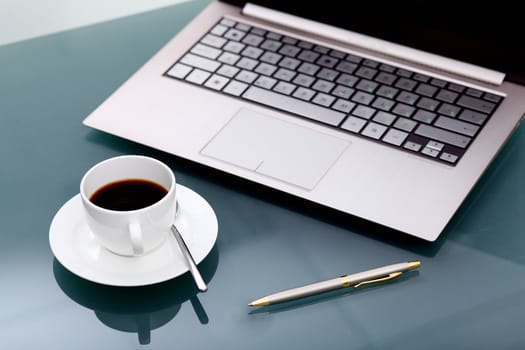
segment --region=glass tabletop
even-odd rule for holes
[[[209,2],[190,1],[163,9],[0,47],[0,138],[2,222],[4,226],[0,235],[0,310],[2,349],[52,348],[57,349],[126,348],[179,349],[384,349],[516,349],[525,347],[525,234],[525,191],[523,180],[525,161],[525,131],[520,126],[438,240],[432,244],[403,236],[194,164],[162,152],[85,127],[81,121],[105,99]],[[65,202],[77,194],[82,174],[96,162],[119,154],[144,154],[163,160],[175,171],[178,182],[204,197],[214,209],[219,223],[218,237],[212,251],[199,265],[209,288],[206,293],[198,293],[189,273],[154,285],[139,287],[113,287],[90,282],[71,273],[54,258],[49,245],[49,230],[52,218]],[[250,301],[277,291],[406,260],[421,260],[422,267],[390,282],[353,289],[349,288],[269,307],[249,308]]]

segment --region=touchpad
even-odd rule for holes
[[[243,108],[239,110],[223,129],[222,128],[200,152],[205,155],[308,189],[312,189],[349,145],[348,141]]]

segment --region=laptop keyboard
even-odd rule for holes
[[[165,76],[181,80],[246,100],[287,112],[418,155],[451,165],[456,164],[479,133],[503,98],[499,96],[376,61],[332,49],[224,18],[205,35],[166,72]]]

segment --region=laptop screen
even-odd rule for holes
[[[476,6],[476,8],[456,8],[458,3],[448,2],[397,2],[385,3],[369,1],[351,1],[347,2],[326,0],[310,2],[301,2],[299,7],[295,2],[268,0],[253,0],[252,3],[313,20],[433,53],[456,59],[506,73],[506,79],[518,83],[525,84],[525,47],[522,36],[525,31],[518,17],[521,12],[518,9],[497,3],[486,6],[479,4],[465,3],[469,6]],[[229,0],[228,2],[241,6],[247,1]]]

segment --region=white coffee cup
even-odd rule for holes
[[[88,226],[101,245],[116,254],[128,256],[139,256],[149,252],[162,244],[166,238],[174,221],[176,210],[176,182],[175,175],[167,165],[153,158],[136,155],[128,155],[107,159],[95,165],[86,172],[80,183],[80,193]],[[129,189],[123,190],[121,194],[114,195],[112,200],[95,204],[94,200],[104,191],[111,187],[116,188],[116,183],[128,182],[125,186],[134,181],[143,182],[156,184],[162,187],[165,193],[146,202],[142,194],[135,194]],[[144,202],[145,207],[116,208],[106,205],[118,203],[120,196],[124,196],[127,201],[138,199]]]

